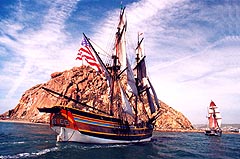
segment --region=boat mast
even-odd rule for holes
[[[121,66],[117,65],[117,56],[115,55],[112,56],[113,62],[113,64],[111,70],[112,68],[112,76],[111,76],[112,78],[111,83],[112,81],[111,85],[111,89],[110,104],[110,115],[112,116],[114,115],[113,110],[114,92],[115,83],[117,80],[117,73],[120,67]]]
[[[115,50],[116,50],[112,56],[113,63],[112,64],[111,70],[112,76],[110,90],[111,90],[110,99],[110,115],[112,116],[114,115],[113,111],[114,99],[114,94],[116,82],[117,81],[119,77],[118,73],[120,69],[121,65],[121,63],[119,63],[119,57],[121,54],[122,49],[119,47],[121,47],[120,44],[122,37],[123,34],[126,29],[126,25],[123,18],[124,14],[125,7],[123,8],[121,8],[120,14],[120,18],[119,23],[117,29],[115,40]]]
[[[140,49],[139,49],[141,44],[143,40],[143,37],[140,42],[139,36],[139,32],[138,34],[138,41],[136,51],[137,49],[136,54],[136,56],[135,61],[136,59],[136,64],[138,64],[140,60],[139,53],[140,55]],[[135,103],[135,110],[134,108],[135,112],[135,122],[137,125],[138,119],[138,106],[137,102],[138,100],[138,96],[136,96]],[[137,66],[136,81],[136,85],[137,87],[139,83],[138,78],[138,71],[139,71]]]

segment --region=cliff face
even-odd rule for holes
[[[193,127],[191,123],[182,113],[177,111],[170,107],[168,105],[161,101],[161,115],[159,116],[157,121],[155,127],[157,130],[166,129],[174,129],[178,130],[180,129],[189,130],[193,129]]]
[[[78,100],[89,105],[93,105],[98,108],[107,109],[108,98],[107,93],[108,89],[106,80],[100,76],[97,72],[90,67],[83,66],[81,67],[75,67],[70,70],[67,70],[63,72],[56,72],[51,74],[51,78],[47,83],[37,85],[31,88],[25,92],[22,96],[18,105],[14,109],[9,112],[10,119],[15,120],[21,120],[35,122],[41,122],[48,123],[49,119],[49,114],[43,113],[39,113],[37,108],[46,107],[51,107],[55,105],[67,105],[74,106],[75,104],[74,102],[42,89],[42,87],[48,88],[71,98]],[[193,129],[193,127],[189,120],[185,117],[182,113],[178,112],[161,101],[161,114],[157,120],[156,125],[156,129]]]

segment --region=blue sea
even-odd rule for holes
[[[0,122],[0,158],[6,159],[9,158],[16,158],[55,159],[72,159],[76,158],[81,159],[155,159],[164,158],[168,159],[173,158],[197,158],[201,159],[205,158],[216,159],[235,159],[240,158],[240,134],[223,134],[222,137],[212,137],[206,136],[202,133],[190,133],[168,132],[155,132],[153,138],[152,142],[139,144],[121,145],[98,145],[92,144],[70,143],[60,143],[56,142],[56,134],[50,129],[48,125],[15,123],[7,122]]]

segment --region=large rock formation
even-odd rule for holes
[[[22,96],[18,105],[14,109],[9,112],[10,119],[15,120],[22,120],[26,121],[35,122],[48,123],[49,119],[49,114],[43,113],[39,113],[37,107],[50,107],[54,105],[63,105],[74,106],[77,104],[72,101],[64,98],[58,95],[54,94],[42,89],[42,87],[48,88],[71,98],[78,100],[89,105],[93,105],[98,108],[107,109],[108,98],[107,93],[108,89],[106,79],[102,78],[95,70],[90,67],[83,66],[81,67],[75,67],[70,70],[67,70],[63,72],[56,72],[51,75],[51,79],[47,82],[43,84],[39,84],[31,88],[25,92]],[[175,110],[167,105],[161,101],[161,114],[157,120],[156,125],[156,129],[193,129],[193,127],[189,120],[181,113]]]

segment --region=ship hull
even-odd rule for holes
[[[222,135],[222,131],[220,130],[205,130],[205,135],[210,136],[219,136],[220,137]]]
[[[151,137],[138,140],[120,140],[114,139],[116,140],[105,138],[97,137],[89,135],[84,134],[79,131],[64,127],[51,127],[53,131],[57,132],[58,133],[57,140],[59,142],[78,142],[82,143],[99,144],[123,144],[136,143],[147,142],[151,141]]]
[[[130,143],[147,142],[151,141],[153,129],[153,125],[147,124],[149,125],[143,124],[140,126],[134,126],[129,124],[124,121],[114,117],[106,115],[101,115],[72,108],[64,107],[60,106],[56,106],[53,108],[46,108],[48,109],[43,111],[46,112],[51,113],[50,118],[50,127],[58,134],[57,141],[62,142],[69,141],[85,143],[111,144],[117,143],[121,143],[125,144]]]

